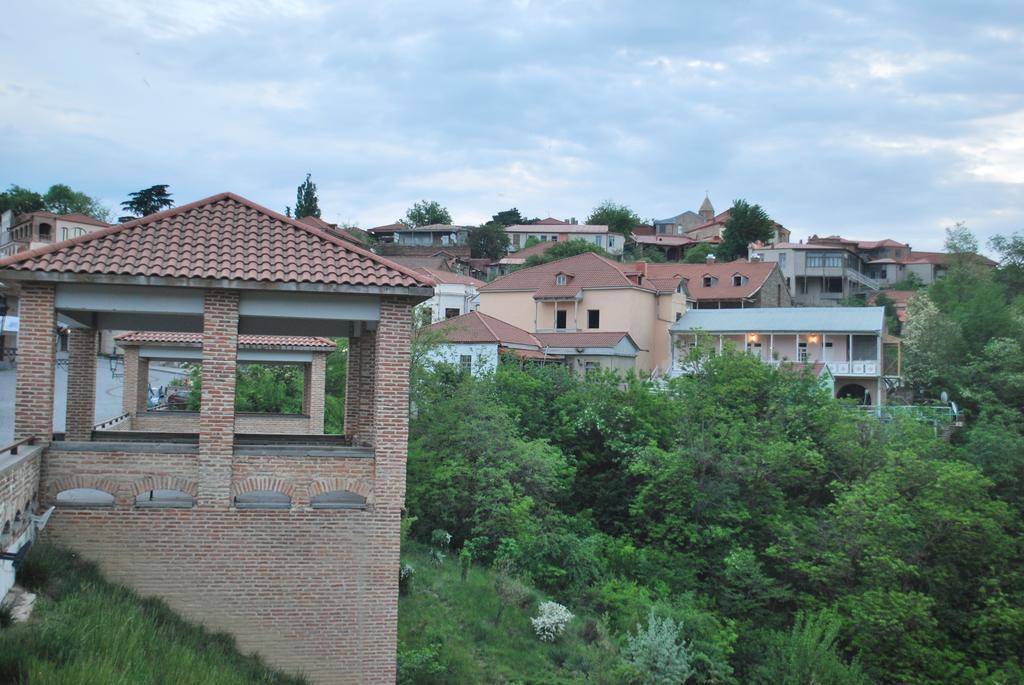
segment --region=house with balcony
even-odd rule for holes
[[[566,223],[539,223],[509,226],[505,228],[510,240],[509,253],[514,253],[526,247],[527,242],[532,238],[542,242],[565,242],[571,240],[583,240],[594,244],[612,254],[621,254],[625,245],[625,237],[615,232],[610,232],[607,225],[594,225]]]
[[[626,365],[645,373],[666,371],[669,358],[669,328],[693,303],[682,275],[671,271],[659,271],[646,263],[619,263],[591,252],[513,272],[481,287],[479,311],[534,334],[554,353],[577,357],[585,371],[589,360],[591,369],[611,364],[619,370]],[[637,348],[627,363],[621,360],[630,346]]]
[[[798,367],[808,367],[841,398],[853,398],[866,405],[884,404],[888,390],[897,386],[901,371],[898,339],[886,337],[884,307],[793,307],[764,309],[690,310],[671,326],[672,374],[685,373],[689,352],[703,344],[719,354],[729,345],[770,364],[792,364]]]
[[[838,305],[844,300],[859,296],[864,297],[881,289],[881,283],[865,274],[865,261],[859,253],[855,244],[850,241],[819,243],[785,242],[770,244],[755,244],[750,247],[750,258],[778,264],[792,294],[795,305],[813,307]]]
[[[40,211],[15,216],[8,209],[0,219],[0,258],[37,248],[44,247],[57,242],[83,236],[89,233],[108,227],[109,224],[80,213],[59,215],[52,212]]]

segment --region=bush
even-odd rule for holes
[[[841,625],[840,619],[834,614],[825,612],[809,615],[802,612],[797,615],[796,622],[789,633],[775,633],[769,640],[767,656],[763,665],[755,671],[753,682],[765,685],[804,685],[809,682],[818,685],[869,685],[871,681],[856,661],[850,664],[844,662],[836,647],[837,638]]]
[[[406,596],[410,594],[412,589],[412,583],[415,569],[412,565],[403,563],[400,567],[399,580],[399,594],[402,596]]]
[[[565,606],[551,601],[540,604],[539,614],[530,620],[535,632],[540,640],[546,642],[552,642],[564,632],[566,627],[574,616]]]
[[[693,667],[688,645],[680,639],[679,628],[671,618],[659,618],[651,612],[646,629],[637,624],[637,634],[628,635],[624,652],[626,661],[631,671],[632,681],[644,685],[678,685],[687,681],[695,672]]]

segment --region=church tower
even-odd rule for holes
[[[711,221],[715,215],[715,211],[707,193],[706,192],[705,198],[698,211],[699,213],[705,221]]]

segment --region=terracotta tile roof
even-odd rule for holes
[[[358,233],[367,233],[360,228],[342,228],[335,224],[328,223],[321,218],[313,216],[308,216],[297,219],[301,222],[313,226],[331,234],[361,246],[365,242]]]
[[[366,229],[368,233],[374,234],[375,233],[391,233],[397,231],[404,230],[407,228],[404,224],[398,223],[394,223],[392,224],[384,225]]]
[[[547,217],[547,218],[540,220],[534,222],[534,225],[570,225],[569,222],[560,220],[552,217]]]
[[[415,270],[430,278],[435,282],[439,284],[453,284],[473,286],[478,288],[486,284],[485,282],[471,277],[449,271],[420,267]]]
[[[683,235],[638,235],[634,232],[633,239],[637,244],[650,245],[683,246],[700,242],[690,237]]]
[[[87,215],[79,213],[70,213],[58,217],[58,219],[65,221],[102,227],[111,225]]]
[[[518,357],[529,360],[550,361],[564,361],[563,355],[556,355],[548,354],[540,350],[513,348],[507,348],[503,347],[498,351],[505,352],[509,352]]]
[[[534,335],[513,325],[477,311],[473,311],[463,315],[432,324],[429,329],[441,332],[450,343],[494,343],[510,345],[523,345],[541,347],[540,343]]]
[[[563,348],[590,347],[611,348],[616,346],[623,338],[629,335],[625,332],[578,332],[565,332],[537,333],[536,336],[545,347]]]
[[[632,236],[652,236],[656,234],[656,230],[654,226],[646,225],[641,224],[634,227],[632,231]]]
[[[881,247],[899,247],[910,248],[908,244],[903,243],[890,239],[882,239],[884,240],[872,241],[857,241],[858,248],[864,250],[869,250]]]
[[[433,284],[425,277],[318,228],[290,218],[231,193],[224,193],[120,225],[110,226],[67,241],[0,259],[0,269],[15,271],[52,272],[139,277],[228,280],[257,282],[404,287],[429,287]]]
[[[535,298],[572,298],[583,288],[614,287],[635,287],[624,274],[617,263],[593,253],[585,253],[576,256],[513,272],[489,283],[481,288],[481,292],[514,291],[535,291]],[[557,285],[556,276],[560,274],[566,275],[568,282],[564,285]]]
[[[498,261],[499,264],[523,264],[530,256],[542,254],[558,243],[553,241],[543,241],[519,250],[506,256]]]
[[[732,262],[708,264],[665,263],[647,265],[648,280],[658,279],[679,278],[686,279],[690,296],[697,301],[706,300],[727,300],[749,298],[758,292],[777,265],[770,262],[749,262],[745,259]],[[747,278],[747,282],[738,286],[733,285],[733,276],[738,274]],[[704,286],[704,278],[707,274],[718,280],[713,286]]]
[[[872,294],[868,298],[868,304],[874,305],[879,295],[884,295],[891,299],[896,307],[905,307],[911,297],[919,292],[915,290],[883,290]]]
[[[326,350],[336,350],[336,343],[327,338],[307,336],[278,336],[256,335],[239,335],[239,347],[302,347]],[[202,345],[202,333],[143,331],[131,331],[115,336],[115,340],[122,343],[129,343],[142,345],[149,344],[169,344]]]
[[[506,227],[506,232],[513,233],[582,234],[607,234],[609,230],[607,225],[569,224],[557,224],[558,228],[545,230],[544,229],[538,230],[537,225],[551,225],[549,224],[528,224],[524,225],[514,225]]]

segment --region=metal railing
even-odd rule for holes
[[[13,443],[4,447],[0,447],[0,456],[7,454],[14,456],[16,456],[20,447],[25,446],[30,446],[34,445],[37,438],[33,435],[31,435],[16,441]]]
[[[100,431],[118,424],[130,418],[131,414],[128,412],[125,413],[92,426],[94,431]]]
[[[959,419],[959,412],[954,406],[940,405],[884,405],[880,406],[861,406],[857,408],[861,412],[872,415],[880,420],[891,421],[900,418],[910,418],[921,422],[930,423],[937,426],[947,426],[956,423]]]

